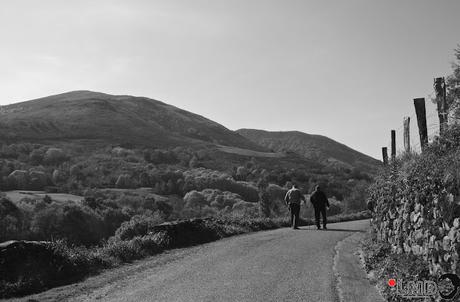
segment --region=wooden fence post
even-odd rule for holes
[[[387,147],[382,147],[382,153],[383,163],[385,166],[388,165],[388,156]]]
[[[425,99],[423,98],[417,98],[415,99],[414,100],[414,104],[417,117],[417,122],[419,131],[420,141],[422,152],[428,144],[427,125],[426,116]]]
[[[406,153],[410,153],[410,117],[405,117],[403,121],[404,129],[404,148]]]
[[[447,128],[447,96],[445,78],[443,77],[439,77],[434,79],[434,85],[433,85],[436,95],[436,101],[437,105],[438,115],[440,126],[440,135],[443,135],[445,131]]]
[[[396,132],[395,130],[391,130],[391,160],[394,161],[396,157]]]

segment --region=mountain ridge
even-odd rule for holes
[[[0,138],[14,140],[37,140],[84,139],[105,139],[114,143],[130,143],[149,146],[154,145],[163,146],[190,145],[204,143],[234,146],[259,151],[267,151],[262,147],[257,145],[238,134],[215,122],[202,116],[150,98],[125,95],[113,95],[97,92],[79,90],[2,106],[0,113]]]
[[[243,128],[236,130],[236,132],[256,143],[273,151],[280,152],[294,152],[307,158],[313,160],[317,160],[327,165],[342,168],[353,168],[370,169],[374,170],[379,164],[378,160],[332,139],[322,135],[310,134],[299,131],[271,131]]]
[[[279,153],[294,152],[310,160],[314,160],[331,167],[351,169],[355,167],[374,170],[380,162],[341,143],[324,136],[307,134],[299,131],[270,131],[250,129],[241,129],[233,131],[214,121],[202,116],[151,98],[126,95],[113,95],[85,90],[78,90],[7,105],[0,107],[0,140],[12,142],[20,141],[39,142],[59,142],[76,140],[94,142],[98,141],[103,144],[122,145],[161,148],[172,148],[178,146],[212,146],[225,152],[233,152],[231,147],[259,152],[268,152],[272,150]],[[225,145],[231,148],[220,148]],[[236,153],[252,153],[240,151]]]

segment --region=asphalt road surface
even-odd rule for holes
[[[49,290],[43,293],[18,299],[20,301],[183,301],[189,302],[214,301],[310,301],[314,302],[327,301],[339,301],[336,279],[333,268],[336,245],[344,239],[354,238],[369,227],[369,220],[362,220],[334,224],[330,224],[328,231],[318,230],[311,226],[294,230],[287,228],[241,235],[194,247],[174,250],[105,272],[79,283]],[[366,283],[352,276],[359,275],[360,268],[355,265],[350,268],[346,268],[341,283],[347,286],[345,294],[352,297],[351,301],[377,300],[365,298],[364,293],[370,292],[366,287],[354,292],[354,288]],[[344,267],[350,267],[344,261]]]
[[[334,224],[330,224],[327,231],[319,231],[312,227],[303,227],[299,230],[283,229],[248,234],[234,237],[192,248],[167,261],[157,263],[139,271],[134,270],[123,272],[116,279],[90,291],[71,298],[71,300],[104,301],[257,301],[338,301],[335,276],[333,270],[334,247],[340,241],[356,232],[361,232],[369,226],[369,221],[361,220]]]

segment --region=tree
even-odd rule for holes
[[[169,179],[166,185],[168,190],[169,195],[170,194],[173,194],[175,191],[176,187],[173,180],[171,179]]]
[[[44,158],[44,153],[43,151],[39,149],[34,149],[29,155],[29,159],[31,164],[34,165],[40,165],[42,162]]]
[[[271,212],[270,205],[270,196],[267,191],[268,184],[267,183],[264,179],[262,179],[257,183],[259,194],[259,208],[260,214],[264,217],[270,217]]]
[[[12,202],[8,199],[3,197],[0,200],[0,242],[13,239],[20,239],[22,228],[22,214],[20,209]]]
[[[95,212],[91,208],[71,202],[66,202],[61,204],[53,203],[45,206],[36,212],[31,223],[31,229],[37,238],[42,240],[59,239],[67,239],[70,243],[88,245],[97,244],[104,236],[104,226],[102,217]]]
[[[207,205],[207,203],[206,199],[203,194],[195,190],[193,190],[189,192],[184,196],[184,200],[187,208],[197,208],[197,206],[201,212],[202,207],[206,205]]]
[[[283,208],[287,208],[284,206],[285,202],[284,203],[284,198],[287,192],[287,189],[286,189],[274,184],[269,184],[266,189],[267,195],[269,199],[269,205],[272,213],[280,214],[283,212]]]
[[[121,175],[120,175],[117,180],[115,186],[118,188],[130,188],[132,187],[132,183],[131,178],[129,175],[125,174]]]
[[[265,189],[261,189],[260,191],[259,200],[259,208],[260,212],[263,217],[270,217],[271,212],[271,208],[270,197],[266,190]]]
[[[199,166],[198,158],[194,155],[190,160],[189,165],[190,168],[195,168]]]
[[[150,180],[149,174],[147,172],[143,171],[139,176],[139,182],[142,187],[149,187],[151,185]]]
[[[64,151],[62,149],[56,148],[49,148],[46,152],[44,156],[44,161],[49,164],[56,165],[57,165],[67,160],[68,158]]]
[[[237,180],[246,180],[247,176],[249,172],[249,171],[246,167],[242,166],[239,166],[237,169],[236,174]]]
[[[351,192],[350,196],[345,199],[346,203],[346,206],[349,211],[359,211],[364,210],[367,208],[366,201],[368,197],[368,190],[369,186],[367,182],[363,181],[359,181],[353,188]]]
[[[158,211],[163,214],[165,218],[168,218],[173,212],[173,208],[168,202],[160,200],[159,200],[155,202],[155,206],[157,210]]]

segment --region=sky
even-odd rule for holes
[[[419,144],[412,98],[426,97],[430,131],[436,130],[435,106],[428,99],[432,92],[433,77],[450,75],[455,49],[460,42],[460,1],[454,0],[314,0],[132,0],[128,1],[90,0],[69,1],[55,0],[0,0],[0,105],[8,104],[75,90],[89,90],[107,93],[150,97],[204,116],[231,129],[252,128],[279,131],[295,130],[327,136],[380,160],[382,147],[389,144],[391,129],[397,129],[398,148],[402,148],[401,131],[403,116],[411,116],[412,143]]]

